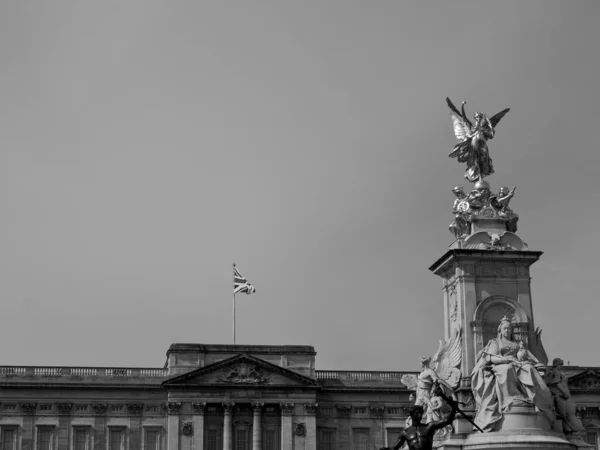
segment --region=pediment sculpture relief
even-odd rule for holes
[[[269,378],[264,374],[261,368],[258,364],[252,365],[242,363],[231,368],[226,376],[221,376],[217,379],[222,383],[245,384],[262,384],[268,382]]]

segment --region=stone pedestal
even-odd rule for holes
[[[573,442],[560,433],[553,431],[544,415],[532,406],[522,406],[518,407],[512,407],[510,411],[505,412],[501,427],[501,431],[484,433],[478,432],[460,433],[458,429],[456,434],[443,441],[436,443],[436,449],[441,450],[528,450],[534,449],[545,450],[575,450],[582,449],[589,450],[589,446],[582,441]]]

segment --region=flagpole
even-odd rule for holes
[[[234,269],[233,274],[234,279],[233,288],[233,345],[235,345],[235,263],[234,261],[233,266]]]

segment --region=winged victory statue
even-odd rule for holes
[[[455,145],[454,149],[448,156],[452,158],[457,158],[457,162],[465,162],[467,165],[467,170],[464,176],[471,182],[480,181],[487,176],[495,172],[493,166],[488,150],[487,141],[491,139],[495,136],[495,128],[504,115],[511,109],[509,108],[505,109],[489,118],[485,113],[476,112],[474,115],[474,124],[470,121],[465,112],[465,101],[462,102],[460,112],[448,97],[446,99],[453,120],[454,132],[459,142]]]
[[[424,409],[425,423],[441,420],[441,409],[443,405],[442,398],[436,394],[435,386],[439,386],[447,398],[457,398],[454,393],[460,382],[461,376],[460,366],[462,359],[462,345],[461,326],[456,326],[453,331],[448,341],[440,340],[438,349],[433,357],[420,357],[422,369],[418,376],[412,375],[403,375],[401,380],[411,391],[416,389],[415,400],[415,405],[421,405]]]

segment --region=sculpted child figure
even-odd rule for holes
[[[512,322],[505,316],[499,325],[497,337],[491,340],[478,356],[477,362],[472,374],[471,387],[476,403],[477,412],[475,418],[475,423],[485,431],[496,431],[503,416],[511,407],[532,404],[542,411],[552,427],[556,418],[554,412],[552,394],[534,365],[539,362],[523,345],[514,339]]]
[[[411,425],[406,429],[402,431],[395,444],[391,447],[385,447],[379,450],[399,450],[406,442],[410,450],[432,450],[433,440],[435,432],[451,424],[455,418],[456,410],[456,403],[451,403],[452,411],[445,420],[431,422],[427,424],[421,423],[424,410],[422,406],[418,405],[412,406],[409,411],[409,415],[411,420]]]

